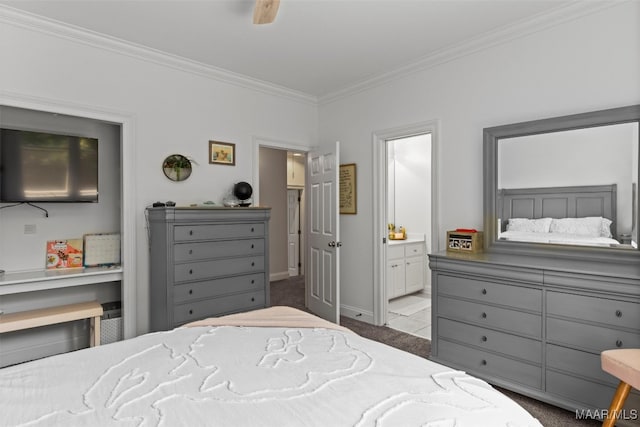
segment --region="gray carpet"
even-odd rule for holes
[[[383,326],[376,326],[353,319],[341,316],[341,324],[362,336],[428,359],[431,347],[429,340],[415,336]],[[601,426],[600,422],[593,420],[576,420],[574,412],[564,410],[501,388],[496,387],[527,410],[546,427],[592,427]],[[309,312],[304,303],[304,277],[300,276],[290,279],[271,282],[271,306],[281,305],[294,307]]]

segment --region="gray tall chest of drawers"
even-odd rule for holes
[[[602,371],[600,364],[600,353],[607,349],[640,347],[640,265],[607,263],[488,253],[475,255],[443,253],[429,255],[432,273],[432,360],[467,371],[489,382],[570,410],[600,410],[608,408],[618,380]]]
[[[156,207],[147,209],[150,251],[150,331],[166,330],[195,320],[261,308],[269,306],[269,289],[268,224],[270,216],[270,208],[252,207],[245,208],[207,207]]]

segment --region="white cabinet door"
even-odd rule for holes
[[[387,298],[390,299],[397,297],[395,288],[396,284],[395,272],[397,268],[397,260],[387,260],[386,276],[387,294]]]
[[[405,281],[405,291],[407,294],[419,291],[424,288],[424,260],[422,256],[417,256],[413,257],[409,257],[405,259],[405,270],[406,274]]]
[[[387,273],[386,277],[387,289],[387,298],[390,299],[404,294],[404,245],[389,245],[387,251]]]

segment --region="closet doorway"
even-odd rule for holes
[[[430,339],[431,322],[430,307],[430,274],[427,254],[438,247],[437,224],[437,160],[438,121],[430,121],[402,127],[374,132],[373,142],[374,164],[374,273],[374,319],[375,323]]]
[[[280,147],[272,142],[267,146],[260,143],[257,147],[259,166],[257,176],[257,182],[258,204],[271,207],[271,217],[269,223],[269,248],[270,282],[285,280],[292,278],[302,278],[304,274],[305,237],[303,232],[305,219],[304,206],[304,191],[306,167],[306,151],[286,147]]]

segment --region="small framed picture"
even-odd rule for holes
[[[212,164],[230,165],[235,166],[235,143],[230,143],[215,141],[209,141],[209,163]]]
[[[340,165],[339,176],[339,206],[340,214],[357,214],[357,196],[356,173],[356,163],[351,163]]]

